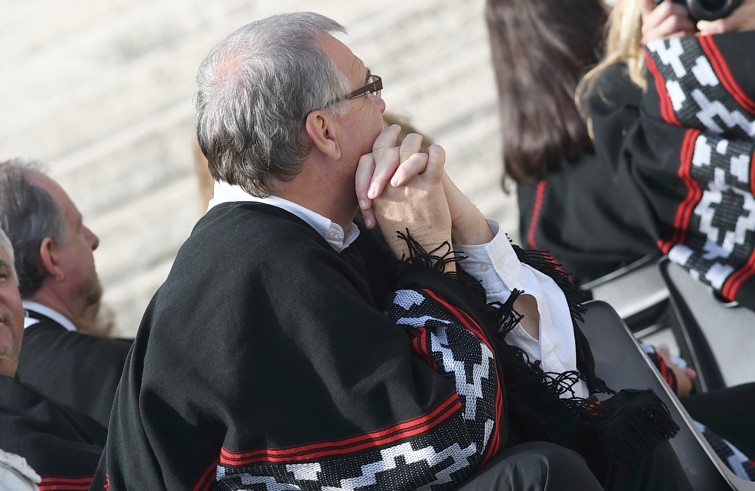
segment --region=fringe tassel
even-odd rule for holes
[[[659,443],[672,437],[679,431],[679,427],[673,420],[664,403],[650,390],[636,390],[624,389],[609,399],[591,407],[591,426],[597,439],[615,461],[622,461],[631,463],[640,461]]]
[[[487,304],[486,308],[492,312],[490,316],[493,320],[492,325],[495,326],[494,332],[502,341],[505,336],[519,324],[523,316],[516,312],[513,306],[515,302],[524,291],[514,289],[505,303],[495,302]]]
[[[427,268],[433,271],[454,277],[458,274],[451,272],[445,272],[445,267],[447,264],[457,262],[466,257],[452,250],[450,243],[444,242],[434,249],[428,252],[411,236],[408,227],[405,233],[400,231],[397,232],[398,237],[406,243],[409,251],[408,257],[403,255],[399,263],[399,271],[406,268],[420,266]]]
[[[520,261],[534,268],[553,279],[565,294],[572,317],[580,321],[583,321],[582,315],[585,311],[581,304],[590,297],[574,283],[572,275],[564,271],[561,266],[552,255],[544,251],[534,250],[525,250],[515,244],[511,244]]]
[[[572,320],[577,346],[578,370],[561,373],[544,372],[539,361],[531,362],[525,352],[518,348],[505,343],[504,338],[523,318],[512,306],[523,291],[513,290],[506,302],[486,304],[486,295],[480,283],[458,267],[456,273],[444,273],[446,264],[459,261],[465,257],[453,251],[449,243],[445,242],[429,252],[413,239],[407,228],[406,233],[398,232],[398,236],[407,243],[409,254],[399,262],[399,272],[402,268],[421,266],[457,279],[489,339],[494,343],[499,371],[503,379],[511,427],[512,442],[546,440],[578,450],[593,440],[615,461],[632,463],[641,459],[660,442],[675,435],[679,429],[661,400],[650,390],[622,390],[617,394],[595,375],[593,358],[588,343],[577,324],[584,312],[581,302],[588,298],[572,279],[548,253],[523,249],[512,244],[520,261],[533,267],[552,278],[565,294]],[[581,380],[585,381],[591,394],[607,394],[613,396],[601,402],[574,396],[573,386]]]
[[[578,371],[555,373],[544,372],[539,361],[531,362],[524,351],[505,343],[504,337],[522,318],[513,310],[513,303],[523,292],[515,290],[505,304],[489,305],[489,310],[497,311],[496,334],[499,354],[503,360],[504,382],[509,395],[511,421],[525,427],[521,435],[525,440],[545,437],[556,443],[578,450],[585,441],[594,440],[614,461],[635,462],[641,459],[661,441],[673,437],[679,430],[662,401],[651,391],[623,390],[618,393],[608,387],[595,373],[594,359],[588,342],[577,325],[584,320],[582,302],[589,298],[573,281],[572,277],[547,252],[526,250],[512,244],[519,260],[552,278],[564,293],[568,304],[577,345]],[[613,396],[602,402],[575,397],[573,386],[584,379],[591,395],[604,394]],[[518,365],[527,367],[526,374]],[[524,400],[520,406],[516,399]]]
[[[535,250],[525,250],[516,245],[511,244],[520,261],[534,268],[553,279],[563,292],[566,298],[573,324],[577,351],[578,368],[582,374],[591,394],[601,393],[614,394],[616,393],[608,387],[603,380],[596,376],[594,360],[588,342],[579,328],[576,322],[583,322],[584,308],[581,303],[589,299],[589,295],[578,287],[574,282],[572,276],[564,271],[559,263],[548,252]]]

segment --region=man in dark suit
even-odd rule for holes
[[[43,172],[39,164],[13,160],[0,163],[0,226],[6,230],[16,252],[16,265],[23,304],[28,313],[25,323],[25,340],[19,361],[18,376],[22,382],[54,400],[75,408],[107,426],[114,395],[131,341],[96,337],[78,332],[99,305],[102,289],[95,267],[93,253],[99,243],[98,237],[83,224],[81,213],[62,188]]]

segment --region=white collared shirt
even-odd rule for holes
[[[540,317],[539,328],[539,341],[529,335],[520,324],[507,334],[506,339],[507,343],[518,347],[527,353],[531,360],[540,360],[542,369],[547,372],[561,373],[565,371],[576,370],[576,346],[571,317],[564,293],[551,278],[526,264],[520,262],[505,233],[500,233],[498,223],[492,220],[487,220],[494,237],[490,243],[478,245],[454,245],[454,249],[468,257],[460,262],[464,270],[480,281],[487,295],[487,301],[504,303],[509,297],[513,289],[522,290],[536,299]],[[580,380],[574,387],[575,395],[579,397],[587,397],[588,391],[585,382]],[[569,397],[573,394],[566,392],[563,397]]]
[[[540,360],[543,371],[560,373],[576,369],[576,349],[571,317],[565,296],[556,283],[548,276],[527,265],[520,262],[505,233],[499,231],[499,224],[493,220],[487,220],[494,237],[490,243],[478,245],[454,245],[455,249],[468,257],[460,262],[465,271],[480,281],[486,292],[488,302],[505,302],[513,289],[522,290],[536,299],[540,317],[539,328],[539,341],[530,336],[521,325],[517,325],[506,337],[507,342],[522,349],[533,360]],[[346,234],[338,224],[300,205],[275,196],[260,198],[250,195],[238,186],[219,182],[215,182],[213,199],[209,203],[209,209],[221,203],[236,201],[251,201],[265,203],[288,211],[308,223],[338,252],[349,246],[359,235],[359,228],[353,222]],[[588,397],[587,385],[581,379],[574,387],[576,397]],[[573,394],[565,393],[564,398]]]
[[[58,323],[67,330],[73,332],[78,331],[72,321],[59,312],[49,307],[33,301],[25,300],[24,299],[23,304],[24,309],[38,313],[47,317]],[[27,316],[24,320],[24,328],[27,328],[40,322],[36,319],[31,318]]]
[[[216,181],[214,187],[214,197],[208,202],[208,210],[213,207],[225,202],[244,201],[264,203],[287,211],[306,222],[320,234],[337,252],[341,252],[353,243],[358,237],[360,232],[356,224],[351,223],[346,231],[339,225],[329,219],[298,204],[276,196],[269,196],[262,198],[253,196],[238,186]]]

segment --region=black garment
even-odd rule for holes
[[[755,456],[755,427],[752,423],[752,409],[755,405],[755,383],[750,383],[713,391],[702,394],[695,394],[680,398],[685,408],[694,419],[702,423],[713,431],[719,436],[727,440],[749,457]]]
[[[755,151],[755,136],[751,133],[755,118],[755,67],[747,48],[755,43],[755,31],[653,42],[648,45],[648,84],[644,94],[627,76],[624,65],[616,65],[605,71],[591,90],[586,103],[594,135],[594,151],[535,186],[523,186],[520,198],[522,235],[533,246],[550,251],[582,283],[651,253],[665,254],[728,298],[755,308],[755,225],[748,220],[755,201],[752,162]]]
[[[604,489],[599,483],[581,456],[575,452],[550,443],[540,442],[532,442],[515,446],[506,450],[494,458],[474,476],[457,488],[458,491],[571,491],[575,490],[586,491],[600,491]]]
[[[677,459],[669,442],[663,442],[647,455],[640,464],[629,466],[614,465],[597,455],[591,457],[592,463],[589,467],[584,458],[575,452],[553,444],[541,442],[531,442],[512,447],[497,456],[474,476],[458,488],[458,491],[568,491],[613,490],[617,491],[678,490],[692,489],[682,467]]]
[[[3,450],[22,456],[42,478],[40,489],[79,490],[90,484],[105,442],[106,429],[94,420],[78,412],[54,403],[10,377],[0,376],[0,441]]]
[[[611,439],[616,454],[636,457],[638,440],[649,450],[672,432],[671,421],[650,393],[622,394],[588,410],[589,401],[573,401],[568,409],[547,386],[523,404],[507,403],[499,374],[518,364],[522,383],[513,385],[519,394],[530,394],[528,380],[539,381],[511,352],[495,349],[465,282],[440,274],[427,254],[414,256],[399,266],[385,259],[369,234],[362,233],[349,254],[337,254],[314,229],[287,212],[261,203],[229,203],[212,208],[199,222],[179,253],[169,276],[150,303],[129,357],[113,410],[106,449],[92,489],[161,489],[244,489],[253,484],[354,487],[368,489],[446,489],[459,483],[509,444],[506,411],[527,419],[516,429],[519,442],[537,432],[595,449],[607,446],[596,441],[573,442],[573,434]],[[397,270],[383,314],[370,278],[390,278],[389,269]],[[562,407],[561,413],[525,413],[524,408],[543,409]],[[358,250],[363,252],[364,267],[353,268]],[[645,476],[645,466],[632,469]],[[687,489],[682,476],[678,489]],[[548,429],[537,424],[548,419]],[[594,374],[587,385],[595,388]]]
[[[115,391],[121,376],[125,359],[131,344],[131,340],[103,338],[69,331],[53,320],[32,310],[28,310],[29,316],[40,321],[25,329],[24,337],[18,367],[18,377],[21,382],[34,389],[53,401],[66,405],[91,417],[107,427]]]
[[[622,182],[614,178],[610,167],[591,150],[574,160],[567,162],[561,170],[552,173],[537,183],[518,183],[518,202],[520,213],[520,233],[529,248],[548,251],[563,265],[565,270],[573,274],[577,283],[582,284],[616,270],[640,258],[657,251],[651,232],[647,230],[641,216],[622,198]]]
[[[439,489],[459,482],[506,443],[501,387],[496,381],[495,363],[489,366],[482,389],[501,405],[484,405],[477,413],[485,418],[463,419],[465,400],[456,394],[453,375],[443,376],[415,354],[405,332],[383,313],[381,293],[375,290],[372,277],[387,277],[386,260],[370,263],[382,249],[364,232],[352,247],[363,253],[366,271],[354,269],[355,251],[340,255],[309,225],[284,210],[258,203],[229,203],[213,207],[199,222],[179,252],[171,272],[150,303],[136,337],[114,405],[105,453],[92,489],[101,489],[107,479],[110,491],[126,489],[234,489],[245,486],[244,480],[336,486],[344,479],[375,479],[385,489],[418,487],[449,478]],[[418,266],[400,274],[403,289],[419,284],[445,297],[459,298],[457,281]]]

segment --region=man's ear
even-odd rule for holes
[[[50,237],[45,237],[41,242],[39,251],[40,263],[45,272],[57,280],[61,280],[64,279],[64,274],[59,265],[59,261],[58,248],[54,240]]]
[[[321,110],[313,110],[307,116],[305,122],[305,130],[313,144],[320,152],[335,160],[341,158],[341,151],[338,139],[337,128],[333,116]]]

